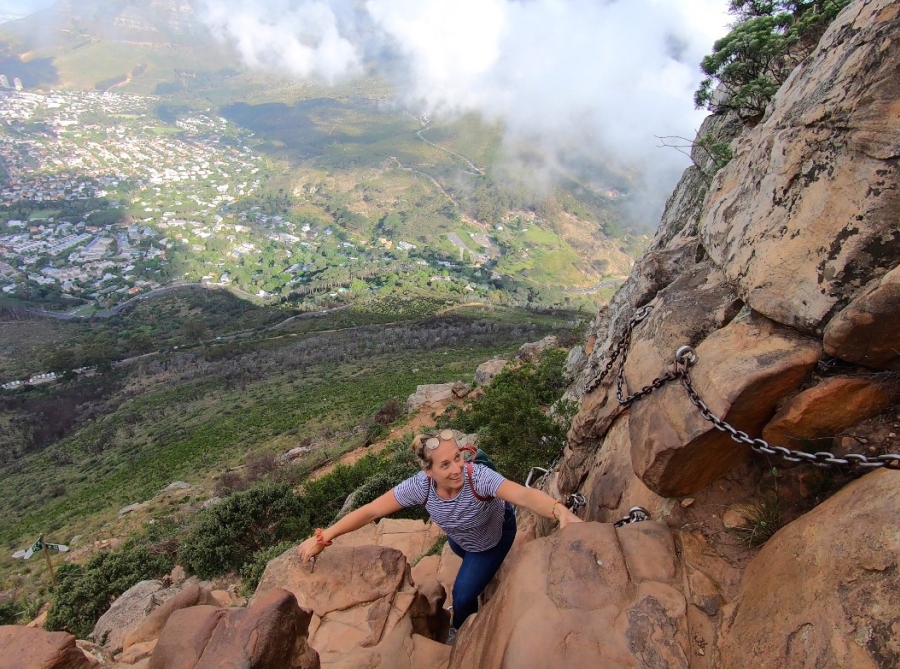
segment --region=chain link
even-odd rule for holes
[[[649,306],[644,306],[637,310],[626,327],[618,343],[609,351],[607,363],[603,369],[597,374],[593,380],[586,383],[584,389],[584,393],[586,394],[594,390],[601,383],[611,370],[620,354],[624,353],[622,363],[624,367],[624,361],[627,356],[627,350],[630,344],[631,337],[634,327],[646,318],[653,309]],[[592,369],[599,367],[599,363],[596,365],[592,365]]]
[[[675,370],[674,374],[679,378],[690,400],[698,410],[703,418],[719,430],[726,433],[737,443],[749,445],[754,452],[761,454],[780,457],[789,462],[798,463],[807,463],[822,468],[833,466],[844,466],[871,469],[884,467],[892,469],[900,469],[900,454],[882,454],[870,458],[866,455],[853,453],[840,458],[827,451],[822,451],[813,453],[789,449],[782,446],[773,446],[763,439],[750,437],[746,432],[737,429],[715,414],[702,399],[692,384],[688,371],[698,359],[695,352],[689,347],[682,347],[676,355]]]

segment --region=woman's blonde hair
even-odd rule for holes
[[[412,450],[420,467],[424,470],[430,469],[432,465],[432,454],[430,450],[426,448],[425,444],[430,435],[418,434],[413,437],[411,445]]]
[[[435,438],[447,440],[447,437],[440,433],[449,432],[453,433],[452,439],[460,446],[458,432],[449,430],[443,430],[435,434],[418,434],[414,436],[411,444],[411,448],[416,458],[418,463],[423,470],[428,470],[433,466],[432,453],[435,447],[427,448],[427,441],[432,438]]]

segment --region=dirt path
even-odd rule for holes
[[[315,480],[331,472],[337,464],[352,465],[368,453],[377,453],[387,447],[392,441],[428,430],[434,427],[434,416],[442,414],[449,406],[462,404],[462,400],[447,400],[440,403],[425,405],[405,424],[395,429],[384,439],[369,446],[360,447],[346,453],[336,462],[330,462],[321,466],[310,473],[309,480]]]

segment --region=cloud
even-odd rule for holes
[[[217,34],[235,44],[251,66],[277,69],[303,77],[313,76],[332,82],[375,68],[397,84],[398,105],[441,116],[475,112],[503,124],[508,155],[514,156],[525,146],[553,171],[591,163],[614,165],[637,176],[650,211],[657,212],[685,164],[685,158],[673,150],[658,148],[657,135],[693,136],[704,115],[693,108],[692,95],[701,77],[698,62],[727,28],[726,0],[333,0],[206,0],[203,15]]]

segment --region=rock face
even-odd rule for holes
[[[444,384],[427,384],[417,386],[416,392],[408,397],[406,405],[406,413],[414,413],[426,406],[432,406],[450,401],[455,397],[454,392],[454,383],[446,383]]]
[[[105,648],[114,651],[122,649],[126,634],[139,625],[149,611],[166,599],[166,594],[156,595],[165,589],[161,581],[151,580],[137,583],[115,600],[110,607],[97,622],[89,638]],[[174,596],[174,591],[167,595]]]
[[[675,546],[669,531],[661,524],[646,522],[615,529],[609,524],[575,524],[553,536],[535,540],[525,546],[487,607],[463,626],[453,651],[450,668],[485,669],[508,667],[550,668],[602,666],[609,669],[643,667],[689,668],[691,648],[686,617],[686,602],[680,590],[681,576],[675,558]]]
[[[279,589],[272,589],[254,600],[246,609],[222,609],[210,606],[196,606],[175,611],[167,621],[148,665],[149,669],[319,669],[318,654],[308,646],[306,632],[312,615],[299,607],[292,593]]]
[[[301,563],[296,549],[291,549],[269,563],[253,598],[254,602],[272,589],[285,588],[294,594],[302,607],[312,611],[308,643],[319,652],[323,667],[411,667],[422,667],[426,657],[433,667],[445,663],[450,648],[431,640],[447,626],[446,615],[441,608],[445,597],[442,586],[417,588],[412,582],[405,556],[395,549],[371,545],[345,547],[335,544],[321,555],[314,570]]]
[[[896,398],[896,391],[890,391],[885,385],[863,378],[832,377],[790,399],[777,413],[763,430],[763,436],[769,443],[794,448],[802,447],[805,442],[825,448],[831,445],[832,437],[841,431],[879,414],[889,407]]]
[[[900,163],[900,119],[896,105],[900,95],[895,40],[900,28],[900,17],[895,2],[856,2],[837,18],[820,42],[819,48],[794,70],[773,100],[767,120],[738,140],[733,161],[717,174],[704,209],[700,232],[707,251],[752,308],[774,320],[819,336],[835,314],[853,300],[870,281],[894,269],[900,261]]]
[[[92,662],[76,645],[75,637],[65,632],[50,632],[22,626],[7,625],[0,627],[0,669],[90,669],[97,666],[96,662]]]
[[[824,343],[826,352],[842,359],[877,369],[900,369],[900,291],[900,265],[881,278],[872,280],[867,288],[829,322],[824,334]]]
[[[808,514],[781,530],[769,541],[747,569],[737,599],[728,606],[719,646],[720,666],[772,668],[796,667],[872,669],[888,669],[900,666],[900,591],[897,587],[897,575],[900,568],[900,525],[896,511],[900,506],[900,489],[897,471],[880,471],[861,478]]]

